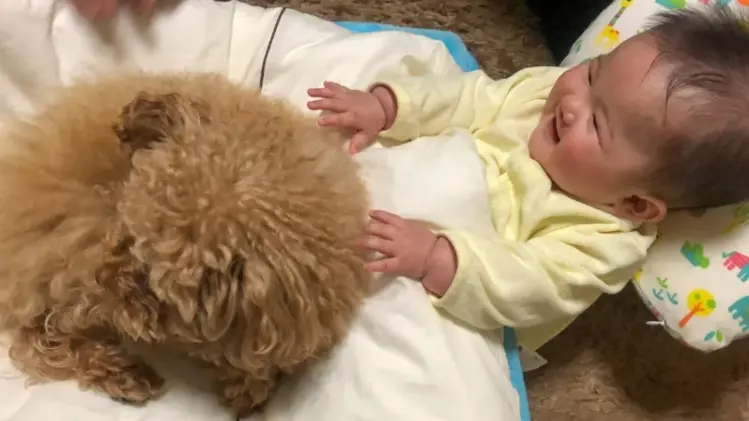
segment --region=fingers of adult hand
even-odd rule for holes
[[[380,210],[374,210],[369,213],[371,218],[380,222],[398,227],[402,227],[405,226],[405,220],[399,216],[386,211]]]
[[[95,16],[101,6],[101,2],[97,0],[71,0],[71,3],[78,13],[87,18],[91,18]]]
[[[72,0],[72,3],[75,8],[81,15],[87,19],[98,19],[109,18],[115,14],[119,5],[119,0]]]
[[[157,0],[131,0],[133,4],[136,9],[137,10],[142,13],[150,13],[153,9],[155,5],[156,1]]]
[[[386,240],[392,240],[398,236],[398,230],[395,226],[387,224],[374,220],[368,223],[367,228],[367,233],[373,236],[376,236]]]
[[[353,155],[360,152],[364,149],[370,144],[372,140],[372,136],[365,132],[359,131],[352,137],[349,146],[349,153]]]
[[[376,273],[398,274],[399,271],[400,261],[398,258],[387,258],[385,259],[368,262],[364,265],[365,270]]]

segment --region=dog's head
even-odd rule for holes
[[[365,192],[354,163],[329,135],[282,104],[239,89],[236,95],[200,99],[177,93],[155,95],[142,93],[124,108],[116,129],[123,146],[132,156],[132,169],[117,208],[133,240],[131,253],[147,267],[149,288],[166,309],[167,328],[177,339],[188,342],[235,341],[237,356],[272,354],[295,359],[300,352],[309,352],[340,335],[362,299],[368,280],[362,268],[362,255],[355,243],[363,232],[367,205]]]

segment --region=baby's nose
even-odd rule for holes
[[[565,126],[569,126],[573,124],[575,120],[575,117],[573,112],[567,111],[562,110],[561,115],[562,121]]]
[[[570,127],[575,123],[576,117],[580,110],[580,104],[576,97],[572,95],[566,95],[559,102],[557,110],[557,118],[563,127]]]

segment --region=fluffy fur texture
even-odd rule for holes
[[[2,138],[9,148],[0,158],[0,328],[9,335],[11,360],[34,380],[77,380],[81,387],[99,390],[119,400],[140,404],[161,394],[165,383],[155,370],[123,347],[123,340],[134,340],[176,350],[214,366],[224,403],[242,415],[266,401],[281,375],[291,373],[307,361],[318,358],[342,339],[368,288],[368,278],[362,267],[364,257],[355,243],[365,230],[367,199],[356,165],[343,149],[339,137],[329,133],[282,102],[267,100],[254,91],[242,89],[217,75],[125,75],[63,89],[34,117],[13,123]]]

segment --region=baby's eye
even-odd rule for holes
[[[596,116],[593,113],[592,118],[592,122],[594,129],[597,134],[599,133],[599,130]]]

